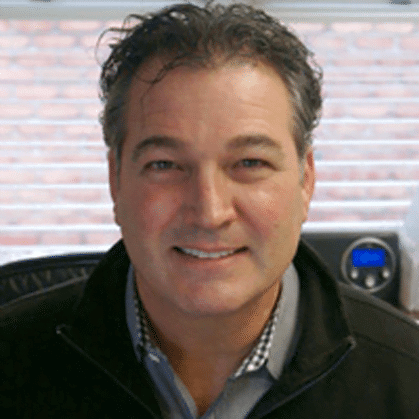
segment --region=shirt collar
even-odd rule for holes
[[[289,350],[294,339],[297,320],[297,312],[299,297],[299,279],[295,268],[292,263],[283,276],[281,295],[274,310],[257,343],[251,352],[242,363],[233,377],[238,378],[244,374],[256,371],[266,365],[269,372],[274,378],[278,379],[289,355]],[[127,323],[137,358],[141,363],[143,350],[148,351],[156,349],[150,338],[146,315],[136,290],[133,265],[128,269],[128,278],[126,292],[126,311]]]

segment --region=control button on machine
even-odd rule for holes
[[[371,288],[375,287],[377,281],[375,276],[373,275],[367,275],[364,282],[366,287],[370,289]]]
[[[359,276],[359,272],[358,269],[354,268],[350,270],[350,276],[352,280],[357,280]]]
[[[381,274],[382,278],[385,279],[389,279],[391,275],[391,274],[390,270],[386,267],[382,269]]]

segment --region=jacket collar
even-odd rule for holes
[[[152,389],[153,385],[143,365],[138,363],[131,342],[125,316],[125,291],[127,274],[130,262],[121,240],[116,245],[112,247],[99,264],[87,282],[81,299],[75,308],[73,319],[66,325],[60,327],[59,333],[67,344],[82,355],[87,361],[93,364],[132,396],[134,400],[144,406],[156,417],[160,417],[158,404]]]
[[[293,262],[300,277],[300,302],[298,324],[299,336],[295,349],[295,355],[284,369],[280,379],[256,408],[254,413],[262,413],[283,401],[304,390],[327,372],[333,369],[354,345],[343,309],[336,282],[320,259],[310,247],[302,241]],[[145,369],[137,362],[130,338],[125,316],[125,290],[127,274],[130,262],[123,244],[121,240],[108,252],[87,282],[82,299],[76,308],[74,320],[63,329],[68,339],[110,375],[114,377],[141,402],[149,404],[154,412],[158,412],[157,403],[152,392],[152,385],[144,385],[144,380],[150,382]]]
[[[265,396],[252,412],[249,418],[261,417],[309,388],[339,366],[340,362],[353,350],[356,344],[349,327],[337,283],[317,253],[307,244],[302,239],[293,262],[300,277],[300,300],[297,331],[298,335],[293,358],[284,368],[282,375],[276,384]]]

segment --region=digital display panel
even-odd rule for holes
[[[359,248],[352,250],[352,265],[355,267],[384,267],[386,260],[386,253],[384,249],[380,248],[366,248],[362,249]]]

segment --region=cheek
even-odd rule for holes
[[[135,193],[131,192],[131,198],[128,202],[126,209],[130,214],[127,216],[128,228],[132,228],[133,225],[136,225],[139,233],[147,237],[155,234],[171,221],[177,212],[179,200],[176,196],[165,191],[161,191],[157,188],[143,188]]]
[[[278,185],[274,185],[268,188],[259,188],[248,196],[246,206],[247,210],[247,214],[250,220],[257,228],[257,230],[261,236],[265,237],[279,234],[283,235],[284,232],[278,229],[285,230],[290,224],[291,219],[297,216],[295,201],[295,192],[289,188]]]

